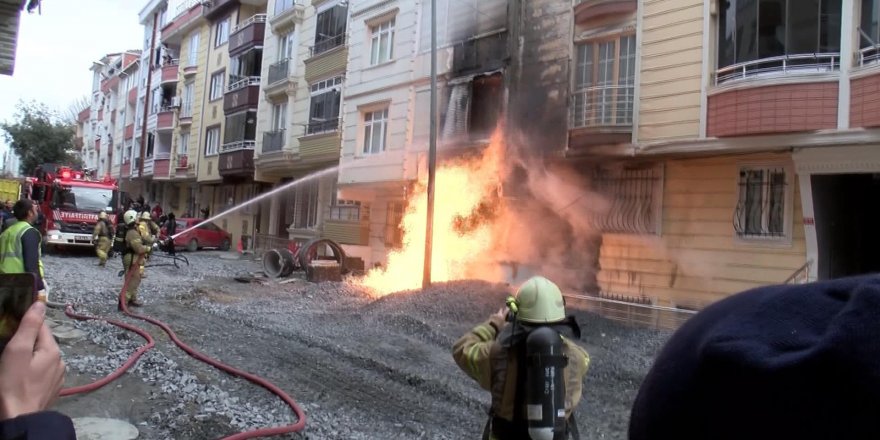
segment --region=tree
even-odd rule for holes
[[[64,113],[63,117],[65,121],[71,124],[76,124],[78,121],[79,113],[84,110],[90,107],[90,101],[87,95],[83,95],[72,102]]]
[[[51,163],[72,166],[78,163],[74,150],[75,127],[64,121],[54,112],[50,111],[46,105],[41,103],[18,101],[14,121],[0,123],[6,141],[20,158],[20,172],[25,175],[29,174],[39,165],[45,163]]]

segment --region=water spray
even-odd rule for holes
[[[234,206],[220,213],[206,219],[184,230],[173,235],[169,239],[171,240],[183,234],[245,207],[258,202],[294,187],[300,184],[338,171],[342,167],[338,165],[314,172],[298,179],[294,180],[263,194]]]

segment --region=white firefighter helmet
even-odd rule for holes
[[[516,297],[517,311],[516,318],[521,321],[532,323],[549,323],[561,321],[565,319],[564,303],[561,291],[557,285],[546,278],[539,276],[535,276],[523,283],[517,292]]]
[[[107,219],[107,213],[105,211],[101,211],[98,215],[98,218],[104,220],[102,219]]]
[[[140,219],[145,220],[151,220],[152,218],[149,212],[147,211],[141,212]]]
[[[137,212],[134,210],[129,210],[124,213],[123,219],[125,224],[127,225],[131,224],[135,222],[138,216]]]

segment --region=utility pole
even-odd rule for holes
[[[437,13],[436,0],[431,0],[431,68],[430,115],[430,133],[428,163],[427,210],[424,265],[423,270],[423,290],[431,285],[431,276],[434,206],[437,136],[437,57],[436,53],[437,43],[436,15]]]

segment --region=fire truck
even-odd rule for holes
[[[108,176],[101,180],[92,178],[82,171],[52,164],[46,164],[38,167],[30,178],[26,179],[31,198],[39,207],[40,214],[35,225],[43,235],[43,241],[48,251],[56,248],[76,246],[91,246],[92,234],[100,212],[105,211],[113,224],[115,224],[119,200],[118,184]]]

